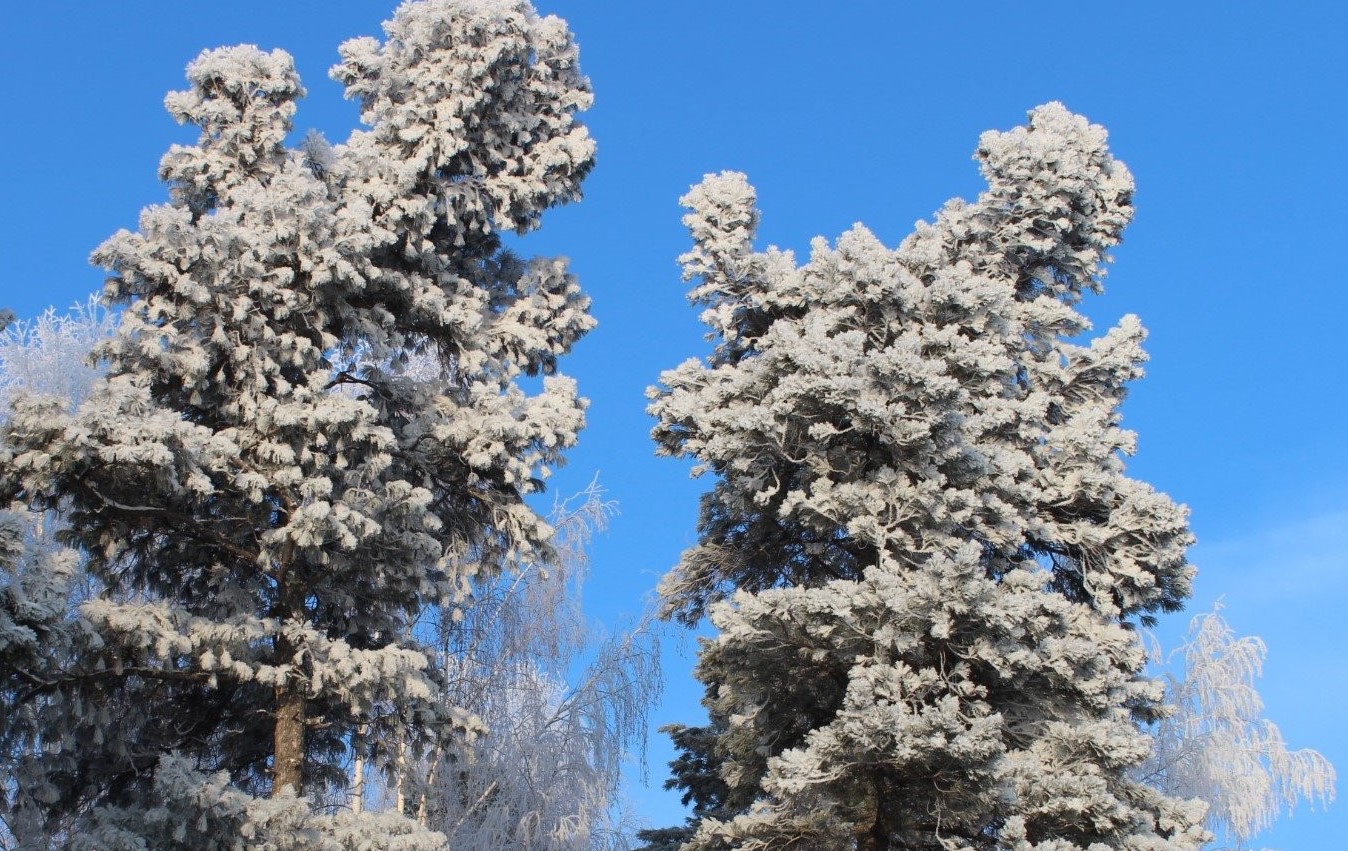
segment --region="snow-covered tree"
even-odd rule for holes
[[[1090,327],[1074,306],[1085,293],[1100,291],[1106,254],[1132,216],[1133,178],[1107,150],[1105,130],[1051,103],[1014,131],[985,133],[975,154],[989,187],[973,202],[952,201],[894,250],[857,225],[831,246],[819,239],[802,266],[786,251],[752,249],[758,218],[753,191],[741,174],[710,177],[684,197],[695,247],[681,259],[718,346],[705,362],[692,360],[664,374],[650,404],[662,453],[694,459],[717,479],[703,503],[699,539],[661,586],[671,615],[693,622],[707,611],[719,633],[702,648],[697,669],[712,723],[684,740],[705,751],[685,754],[689,780],[714,767],[725,788],[710,791],[726,815],[702,818],[686,848],[947,849],[1188,849],[1204,843],[1203,804],[1170,798],[1130,774],[1151,749],[1144,725],[1162,714],[1162,686],[1145,676],[1146,657],[1135,627],[1183,605],[1193,572],[1184,555],[1191,540],[1183,507],[1123,471],[1135,438],[1118,424],[1127,382],[1141,375],[1143,329],[1131,315],[1085,346],[1072,341]]]
[[[602,638],[586,620],[580,604],[590,536],[605,526],[611,506],[593,483],[586,491],[555,506],[551,519],[557,531],[552,561],[518,566],[474,591],[474,603],[459,620],[441,619],[437,626],[437,657],[444,666],[449,702],[466,707],[487,722],[488,731],[475,739],[433,752],[411,775],[405,794],[415,795],[428,823],[447,834],[451,848],[583,851],[625,848],[627,839],[619,786],[623,762],[645,733],[644,714],[659,690],[658,645],[650,624],[641,622],[634,629]]]
[[[401,747],[367,752],[371,770],[393,772],[397,760],[453,745],[482,731],[480,718],[438,699],[441,675],[413,626],[427,607],[470,607],[472,584],[510,562],[550,558],[550,526],[524,503],[582,426],[583,406],[571,381],[554,374],[556,359],[593,325],[585,299],[559,259],[518,260],[501,249],[501,232],[532,230],[547,207],[576,199],[594,147],[575,115],[591,98],[564,22],[538,16],[525,0],[428,0],[404,4],[385,26],[385,38],[348,41],[332,74],[360,104],[364,129],[337,146],[312,137],[296,150],[284,144],[302,88],[288,54],[246,46],[205,52],[187,68],[191,88],[167,96],[169,113],[201,130],[197,145],[172,147],[160,163],[171,201],[142,211],[138,233],[120,231],[93,254],[110,271],[104,303],[122,310],[117,335],[96,349],[109,371],[73,413],[59,396],[18,395],[2,433],[0,496],[34,510],[62,508],[66,542],[79,548],[104,591],[79,609],[86,650],[74,665],[33,682],[18,702],[44,701],[43,725],[28,738],[36,758],[15,795],[42,808],[46,824],[21,842],[93,848],[432,848],[445,840],[401,813],[323,813],[309,805],[347,787],[346,763],[354,736]],[[403,375],[409,352],[434,357],[441,379],[431,383]],[[517,378],[545,375],[532,394]]]
[[[1257,636],[1238,636],[1216,610],[1193,618],[1183,650],[1183,676],[1166,675],[1166,700],[1173,712],[1156,725],[1154,751],[1138,771],[1138,776],[1175,796],[1200,798],[1209,804],[1206,823],[1226,848],[1242,848],[1300,801],[1326,805],[1334,799],[1336,773],[1330,761],[1313,749],[1289,750],[1277,726],[1263,716],[1263,702],[1255,686],[1266,655],[1266,646]]]
[[[78,566],[75,553],[54,546],[41,535],[34,535],[31,520],[23,511],[0,511],[0,848],[10,848],[13,839],[43,834],[46,820],[39,802],[33,795],[20,793],[38,778],[34,743],[42,740],[48,703],[33,691],[65,671],[76,639],[73,621],[68,616],[68,605]]]
[[[75,304],[68,313],[59,314],[51,307],[35,319],[18,319],[0,331],[0,411],[7,417],[11,399],[18,393],[50,395],[65,399],[72,410],[85,399],[96,380],[102,377],[104,371],[89,359],[94,347],[112,334],[116,326],[115,315],[103,308],[96,297],[91,297],[84,302]]]
[[[61,546],[56,539],[61,526],[58,512],[0,511],[0,847],[8,848],[15,836],[44,832],[42,811],[35,801],[17,794],[34,771],[34,746],[50,701],[29,693],[36,686],[60,675],[81,648],[81,635],[70,606],[92,595],[91,582],[80,566],[77,553]],[[13,320],[0,333],[0,421],[8,417],[10,400],[20,393],[42,393],[62,398],[73,411],[102,372],[87,359],[93,347],[112,333],[115,319],[92,298],[61,315],[51,308],[35,319]]]

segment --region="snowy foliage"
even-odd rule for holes
[[[1289,751],[1277,726],[1263,717],[1263,703],[1255,687],[1267,651],[1264,643],[1255,636],[1238,637],[1217,611],[1194,617],[1183,651],[1184,677],[1167,676],[1166,700],[1173,712],[1156,725],[1154,752],[1138,770],[1138,775],[1172,795],[1199,798],[1209,803],[1208,824],[1225,847],[1244,848],[1260,832],[1301,801],[1326,805],[1334,799],[1336,772],[1325,756],[1311,749]]]
[[[574,115],[591,101],[565,24],[537,16],[525,0],[429,0],[404,4],[385,28],[385,38],[349,41],[333,74],[360,103],[365,129],[336,146],[311,138],[297,151],[284,146],[302,89],[289,55],[248,46],[206,51],[188,67],[189,88],[166,97],[169,113],[201,130],[197,145],[173,147],[160,162],[171,203],[145,208],[137,232],[119,231],[92,255],[109,272],[104,303],[121,311],[117,333],[94,350],[109,371],[73,412],[61,398],[17,393],[0,447],[0,496],[34,511],[62,509],[65,540],[80,551],[103,592],[80,609],[81,648],[61,670],[21,669],[37,680],[15,698],[20,711],[41,703],[41,727],[5,731],[30,756],[12,791],[11,809],[42,812],[21,826],[23,847],[430,848],[445,840],[401,813],[324,815],[320,805],[348,784],[344,764],[353,735],[400,742],[414,757],[458,744],[484,728],[469,709],[441,701],[442,673],[413,627],[424,610],[471,607],[471,589],[510,563],[552,559],[550,526],[525,503],[582,427],[584,404],[555,363],[593,324],[586,299],[560,259],[516,260],[501,249],[500,234],[534,229],[545,208],[577,198],[594,146]],[[7,579],[5,641],[27,654],[60,589]],[[403,374],[409,353],[428,355],[438,365],[434,381]],[[6,544],[6,571],[29,575],[18,549]],[[393,773],[396,754],[383,752],[372,768]],[[540,389],[531,393],[516,379],[542,374]]]
[[[557,502],[550,519],[556,529],[552,560],[519,565],[475,586],[472,606],[454,613],[439,612],[426,627],[435,633],[435,663],[443,669],[443,698],[485,720],[488,729],[479,736],[440,747],[386,780],[374,777],[352,792],[352,807],[362,809],[371,801],[402,801],[426,823],[447,835],[450,848],[585,851],[625,847],[626,833],[618,787],[623,761],[645,736],[644,714],[659,690],[658,645],[650,623],[605,639],[596,635],[579,607],[590,537],[605,526],[612,508],[595,483],[574,498]]]
[[[1169,798],[1130,776],[1151,748],[1141,724],[1159,717],[1163,689],[1144,675],[1146,658],[1134,627],[1183,604],[1193,575],[1184,553],[1191,540],[1183,508],[1123,471],[1135,438],[1118,424],[1127,382],[1141,375],[1143,329],[1133,316],[1084,346],[1072,341],[1090,326],[1073,305],[1100,288],[1106,254],[1132,216],[1132,177],[1108,152],[1104,130],[1052,103],[1034,110],[1024,128],[983,134],[976,155],[989,187],[972,203],[953,201],[894,250],[858,224],[830,246],[820,238],[802,265],[788,251],[754,251],[755,193],[741,174],[710,176],[684,198],[694,247],[681,261],[718,346],[705,362],[691,360],[664,374],[651,402],[660,452],[693,459],[717,481],[703,501],[699,540],[662,584],[669,614],[691,623],[707,612],[720,633],[703,647],[698,667],[712,723],[687,741],[708,751],[685,755],[690,792],[712,766],[722,780],[721,816],[702,818],[688,848],[947,849],[1189,849],[1203,844],[1202,804]]]
[[[36,782],[40,774],[35,761],[51,702],[40,687],[60,674],[84,646],[86,636],[71,606],[92,596],[94,585],[81,567],[77,553],[58,544],[57,535],[62,526],[58,511],[32,512],[15,505],[0,514],[0,847],[7,847],[8,837],[41,833],[44,819],[40,802],[31,795],[15,795],[21,787],[49,794],[56,789]],[[36,319],[13,322],[0,335],[0,420],[7,417],[11,399],[22,393],[51,396],[71,411],[80,404],[101,372],[88,358],[94,346],[113,333],[115,318],[92,298],[63,316],[50,309]]]
[[[114,332],[116,316],[101,306],[95,297],[74,306],[69,313],[61,315],[50,309],[34,320],[19,320],[0,332],[0,408],[7,411],[14,396],[20,392],[55,396],[67,401],[72,410],[84,400],[93,384],[104,373],[97,364],[90,362],[89,357],[94,347]]]
[[[239,851],[257,849],[283,851],[443,851],[443,836],[421,829],[414,821],[393,813],[355,814],[343,811],[320,815],[288,790],[270,798],[252,797],[231,786],[227,772],[204,774],[176,755],[160,759],[153,781],[149,807],[105,807],[94,811],[78,835],[72,836],[66,846],[74,851],[144,851],[149,848],[171,851]]]

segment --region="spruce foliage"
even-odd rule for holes
[[[248,46],[206,51],[187,68],[190,87],[165,99],[172,116],[201,130],[196,145],[172,147],[159,166],[171,201],[143,210],[137,232],[119,231],[92,255],[108,272],[105,303],[122,311],[117,333],[95,351],[109,371],[73,413],[59,397],[16,397],[0,451],[0,496],[31,511],[61,510],[64,543],[80,551],[100,591],[79,608],[76,661],[58,670],[29,665],[34,682],[10,695],[15,713],[41,702],[41,726],[3,729],[27,760],[11,793],[10,811],[41,812],[20,842],[95,848],[433,848],[445,838],[399,813],[326,813],[345,793],[352,746],[371,768],[393,772],[396,760],[474,736],[482,720],[440,700],[440,677],[414,625],[426,609],[468,606],[471,583],[519,559],[549,558],[550,526],[524,503],[582,426],[584,404],[555,363],[593,324],[586,299],[560,259],[520,260],[502,249],[501,233],[535,229],[547,207],[577,199],[594,147],[575,114],[591,103],[570,34],[559,19],[538,17],[525,0],[426,0],[401,6],[382,39],[348,41],[333,72],[368,125],[337,145],[312,136],[296,149],[285,144],[302,88],[289,55]],[[27,605],[24,623],[3,630],[15,653],[27,653],[49,612]],[[13,581],[4,600],[52,596],[37,586]],[[411,355],[428,355],[437,366],[429,379],[405,369]],[[22,560],[17,540],[5,530],[2,555],[8,571]]]
[[[817,239],[805,264],[779,250],[755,251],[755,194],[742,174],[710,176],[683,198],[694,246],[681,260],[717,346],[707,361],[691,360],[663,374],[650,403],[660,452],[694,460],[717,480],[703,501],[698,542],[661,584],[669,614],[692,624],[706,612],[719,633],[701,651],[697,670],[712,723],[678,731],[685,751],[676,784],[723,811],[699,819],[686,849],[1079,849],[1189,849],[1203,843],[1202,804],[1171,799],[1131,777],[1151,746],[1141,726],[1161,714],[1162,688],[1144,676],[1146,657],[1134,628],[1183,605],[1192,577],[1185,509],[1123,471],[1135,437],[1119,426],[1126,383],[1141,376],[1143,329],[1131,315],[1086,345],[1075,341],[1090,325],[1074,305],[1102,287],[1103,265],[1132,215],[1133,180],[1106,147],[1106,132],[1055,103],[1035,109],[1024,127],[982,135],[975,157],[989,186],[972,204],[954,200],[893,250],[859,224],[832,244]],[[725,785],[709,796],[709,766]]]

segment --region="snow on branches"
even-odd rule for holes
[[[548,207],[576,199],[593,159],[593,143],[575,115],[591,103],[572,38],[561,20],[538,16],[525,0],[427,0],[401,5],[382,38],[348,42],[334,73],[369,125],[338,145],[311,137],[296,151],[285,144],[303,90],[289,54],[244,46],[205,51],[186,69],[190,86],[164,101],[174,118],[201,130],[197,144],[170,148],[159,166],[171,203],[143,209],[137,231],[119,231],[93,253],[108,272],[105,303],[121,311],[117,332],[94,350],[108,371],[73,412],[54,398],[17,394],[2,434],[0,495],[35,510],[61,509],[65,540],[80,550],[101,591],[81,609],[87,650],[15,700],[43,700],[47,725],[16,745],[33,751],[32,775],[5,792],[46,804],[45,835],[89,828],[98,847],[229,847],[240,838],[289,848],[432,847],[444,838],[395,814],[325,819],[308,806],[346,788],[345,762],[354,733],[395,737],[416,753],[473,735],[481,721],[437,699],[441,675],[415,626],[429,607],[465,607],[471,583],[513,561],[551,558],[551,527],[526,504],[583,425],[583,404],[571,379],[555,374],[557,358],[594,325],[587,301],[561,259],[519,260],[502,248],[501,233],[532,230]],[[408,359],[419,355],[436,364],[431,376],[407,375]],[[542,374],[541,387],[527,390],[518,377]],[[286,824],[285,842],[266,824]]]
[[[1168,798],[1130,776],[1150,748],[1140,723],[1159,717],[1162,691],[1148,678],[1134,626],[1181,605],[1190,588],[1186,510],[1123,471],[1134,437],[1118,425],[1126,383],[1141,375],[1143,329],[1133,316],[1085,346],[1072,341],[1090,325],[1073,307],[1084,294],[1100,291],[1107,254],[1132,216],[1132,177],[1107,149],[1105,131],[1054,103],[1035,109],[1024,127],[982,135],[975,157],[989,186],[974,202],[952,201],[894,250],[858,224],[831,245],[818,238],[803,265],[787,251],[754,251],[755,197],[743,174],[710,175],[684,198],[694,247],[681,261],[718,344],[710,357],[666,372],[650,398],[660,452],[693,459],[717,480],[703,501],[699,540],[661,584],[669,614],[691,623],[707,612],[720,633],[703,647],[697,671],[712,721],[704,736],[683,735],[701,751],[683,756],[690,773],[675,782],[691,791],[710,788],[698,772],[710,765],[724,782],[687,849],[769,849],[799,842],[813,848],[1188,849],[1203,843],[1202,804]]]

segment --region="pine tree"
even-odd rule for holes
[[[679,756],[670,762],[671,777],[664,782],[664,789],[682,791],[680,802],[690,811],[682,825],[638,830],[636,836],[641,843],[637,851],[675,851],[695,837],[699,823],[705,819],[727,821],[749,804],[750,800],[735,800],[726,781],[721,777],[717,741],[728,731],[725,718],[714,718],[712,723],[703,727],[692,727],[680,724],[665,725],[659,729],[668,735]],[[738,791],[741,797],[751,790],[741,786]]]
[[[143,210],[138,233],[120,231],[93,254],[109,272],[105,302],[123,310],[117,334],[97,351],[109,372],[73,414],[56,397],[20,396],[3,431],[0,492],[32,510],[63,509],[66,542],[80,550],[104,591],[81,607],[79,663],[34,682],[18,702],[44,701],[43,726],[28,738],[36,761],[16,797],[43,808],[45,835],[23,840],[91,848],[274,848],[438,847],[444,838],[398,813],[323,814],[310,805],[344,797],[352,737],[401,742],[414,755],[481,732],[481,720],[436,700],[438,675],[414,625],[428,606],[468,607],[470,584],[511,559],[547,558],[551,528],[524,503],[581,428],[584,407],[569,379],[555,375],[556,359],[593,325],[585,299],[560,259],[519,260],[501,248],[503,231],[528,232],[548,207],[577,199],[594,147],[575,114],[591,102],[570,34],[559,19],[538,17],[525,0],[429,0],[404,4],[385,26],[385,38],[348,41],[332,74],[360,104],[363,129],[338,146],[312,136],[297,150],[285,145],[302,88],[288,54],[246,46],[205,52],[188,67],[190,89],[167,96],[169,113],[202,131],[196,145],[172,147],[160,164],[171,202]],[[403,374],[410,354],[429,354],[439,366],[433,381]],[[399,754],[374,749],[371,768],[390,772]],[[541,389],[527,393],[517,379],[541,374]]]
[[[33,784],[38,766],[32,744],[39,740],[52,705],[33,689],[60,676],[82,647],[82,634],[71,614],[72,604],[90,597],[92,588],[77,553],[60,545],[58,536],[62,526],[58,512],[0,511],[0,847],[9,848],[11,839],[45,833],[43,808],[29,796],[17,794]],[[15,320],[0,332],[0,421],[7,419],[12,398],[25,392],[53,395],[71,411],[84,399],[101,372],[88,358],[91,349],[114,329],[113,317],[91,298],[63,316],[50,309],[34,320]]]
[[[700,782],[711,764],[724,784],[729,818],[704,817],[686,848],[977,849],[1187,849],[1203,843],[1202,804],[1168,798],[1129,775],[1150,750],[1143,725],[1161,714],[1161,687],[1147,678],[1136,626],[1183,605],[1193,573],[1184,556],[1191,539],[1184,509],[1123,471],[1135,438],[1119,426],[1125,383],[1141,375],[1143,329],[1132,316],[1085,346],[1072,341],[1090,327],[1074,306],[1085,293],[1101,291],[1102,265],[1132,214],[1133,178],[1108,152],[1104,130],[1052,103],[1034,110],[1024,128],[984,134],[975,154],[989,187],[972,203],[952,201],[893,251],[858,224],[831,246],[818,239],[803,266],[789,252],[752,250],[758,218],[753,191],[741,174],[710,176],[683,199],[695,247],[681,261],[718,346],[706,362],[689,361],[664,375],[651,403],[661,453],[694,459],[717,479],[702,505],[699,540],[661,585],[669,614],[691,623],[708,613],[719,634],[703,646],[697,669],[712,722],[693,741],[682,782]]]

